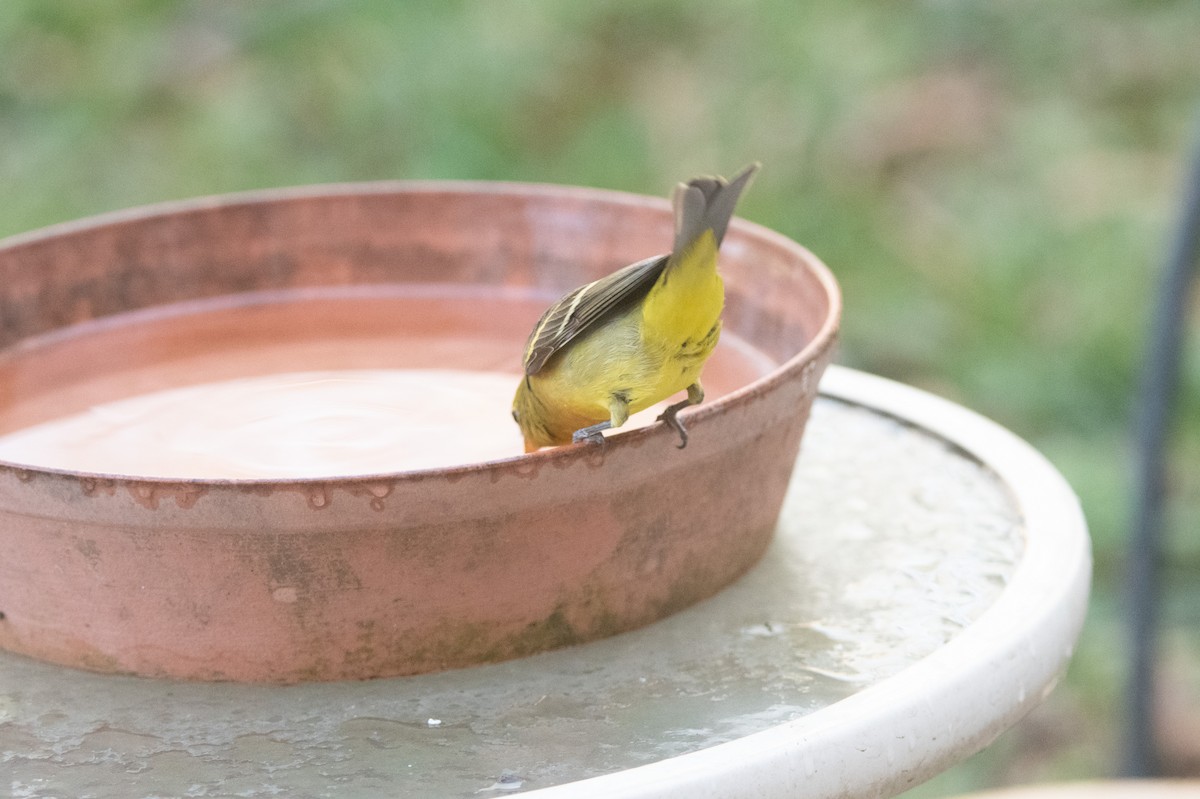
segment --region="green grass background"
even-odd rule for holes
[[[982,411],[1034,443],[1065,473],[1082,498],[1095,541],[1096,577],[1092,611],[1071,672],[1050,701],[985,752],[910,794],[928,798],[1001,783],[1111,775],[1118,755],[1122,660],[1121,568],[1130,512],[1129,421],[1152,294],[1177,212],[1187,151],[1200,130],[1200,9],[1191,0],[1035,0],[906,2],[742,0],[710,4],[640,0],[571,3],[534,0],[459,2],[167,0],[0,0],[0,235],[147,202],[260,187],[380,178],[465,178],[560,182],[663,195],[681,178],[762,161],[765,167],[739,213],[805,243],[834,269],[846,294],[841,362],[918,385]],[[1175,773],[1200,773],[1200,736],[1187,720],[1200,708],[1200,592],[1200,469],[1200,309],[1194,301],[1182,397],[1174,439],[1165,670],[1169,766]]]

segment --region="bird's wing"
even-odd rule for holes
[[[524,354],[524,371],[528,376],[537,373],[551,357],[577,337],[605,319],[613,311],[644,296],[655,282],[668,262],[669,253],[636,262],[594,282],[581,286],[565,296],[544,313],[530,335]]]

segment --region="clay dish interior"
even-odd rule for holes
[[[601,447],[563,447],[477,463],[350,477],[239,480],[135,477],[0,462],[0,646],[30,656],[94,670],[176,678],[289,682],[412,674],[515,657],[633,629],[712,595],[756,563],[771,537],[816,388],[835,339],[841,301],[834,279],[809,252],[778,234],[738,219],[721,248],[727,301],[723,341],[703,374],[709,399],[686,415],[692,442],[683,450],[661,424],[620,432]],[[147,391],[269,373],[319,369],[464,369],[519,375],[524,338],[543,309],[566,290],[670,246],[673,220],[666,201],[589,189],[485,183],[385,183],[268,191],[143,208],[50,228],[0,241],[0,435]]]

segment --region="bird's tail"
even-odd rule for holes
[[[719,335],[720,316],[724,301],[723,282],[717,268],[718,249],[740,195],[758,168],[758,164],[752,164],[730,181],[713,177],[699,177],[679,186],[674,196],[676,227],[675,244],[667,264],[644,300],[642,307],[642,334],[644,338],[692,348],[706,358]]]
[[[720,245],[741,194],[748,185],[761,165],[755,161],[729,181],[718,177],[699,177],[677,186],[673,199],[674,204],[676,229],[673,251],[679,253],[689,244],[697,239],[704,230],[712,229],[716,244]]]

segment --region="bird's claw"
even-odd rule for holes
[[[678,433],[680,437],[680,443],[677,448],[682,449],[686,447],[688,442],[688,434],[684,425],[678,417],[679,406],[670,406],[661,414],[657,417],[657,421],[661,421]]]
[[[578,430],[573,433],[572,438],[572,443],[577,444],[584,443],[598,445],[604,445],[606,440],[602,433],[598,431]]]

